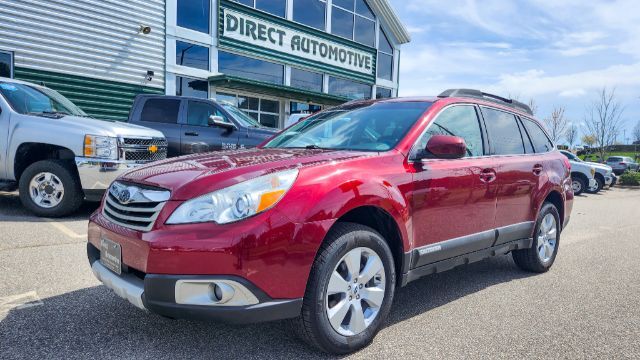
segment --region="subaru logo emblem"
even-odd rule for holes
[[[119,192],[117,197],[118,197],[119,202],[123,204],[127,204],[131,199],[131,194],[129,190],[127,189],[123,189],[123,190]]]

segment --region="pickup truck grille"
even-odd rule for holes
[[[110,221],[118,225],[135,230],[145,232],[151,229],[160,212],[170,195],[169,191],[142,188],[134,185],[129,185],[118,182],[114,182],[109,189],[103,205],[102,214]]]
[[[122,138],[119,146],[121,150],[121,158],[125,160],[143,163],[154,161],[162,160],[167,157],[167,150],[168,144],[166,139],[162,138]]]

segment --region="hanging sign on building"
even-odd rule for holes
[[[374,54],[365,51],[303,32],[295,29],[277,24],[227,8],[223,8],[224,25],[222,37],[227,38],[306,59],[315,61],[368,75],[374,74]]]

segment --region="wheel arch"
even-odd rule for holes
[[[546,202],[553,204],[557,209],[560,217],[560,222],[559,226],[562,228],[564,223],[565,215],[565,209],[564,205],[565,201],[562,195],[559,191],[555,190],[551,190],[547,195],[539,207],[538,213],[542,209],[542,205]]]
[[[349,222],[367,226],[377,231],[383,238],[389,246],[393,255],[396,274],[399,280],[404,272],[405,268],[409,263],[405,258],[405,247],[401,229],[394,217],[388,212],[381,207],[370,205],[364,205],[352,209],[345,213],[336,220],[332,227],[339,223]]]
[[[22,174],[26,168],[37,161],[46,160],[63,160],[71,162],[74,160],[75,156],[73,151],[63,146],[41,143],[27,142],[19,145],[16,151],[13,163],[13,167],[14,177],[16,181],[19,181]],[[74,170],[77,176],[77,169]]]

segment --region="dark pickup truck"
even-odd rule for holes
[[[130,112],[128,122],[141,125],[161,131],[168,141],[168,156],[170,157],[203,152],[254,147],[276,134],[278,130],[262,126],[255,120],[233,105],[222,103],[209,99],[159,95],[138,95]]]

